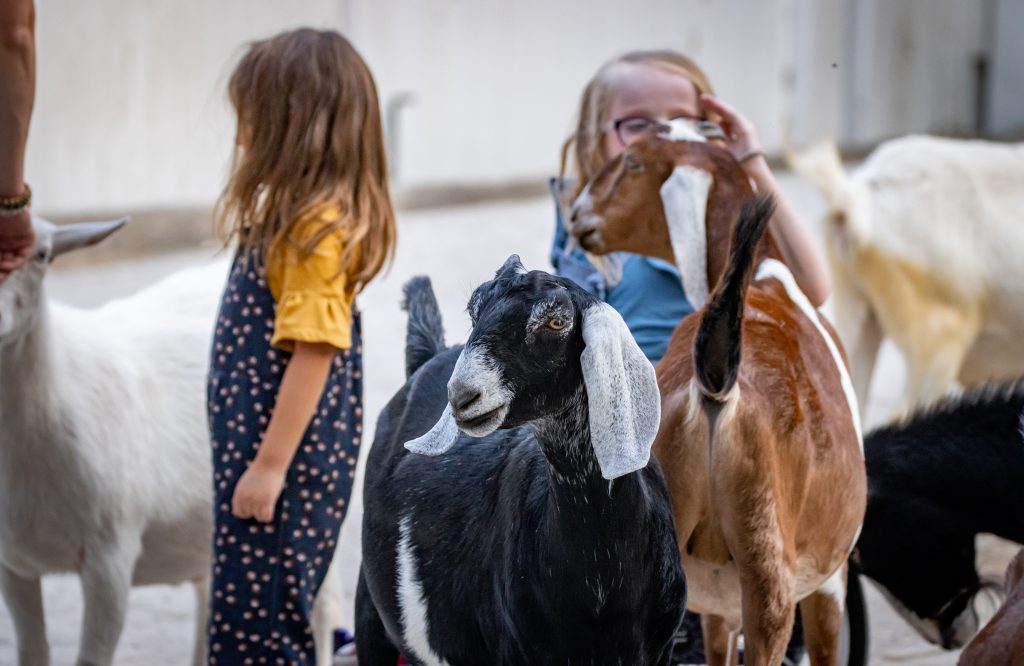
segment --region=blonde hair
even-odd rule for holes
[[[229,181],[219,199],[216,212],[217,229],[226,244],[236,240],[245,252],[257,251],[265,258],[286,243],[295,244],[304,258],[329,234],[344,232],[344,247],[338,270],[350,278],[358,291],[393,258],[397,228],[388,187],[388,173],[377,91],[370,70],[351,44],[337,32],[299,29],[251,43],[230,77],[228,94],[237,115],[238,133]],[[319,219],[323,211],[333,207],[341,212],[333,222]],[[304,223],[316,221],[321,223],[305,231],[298,231]]]
[[[614,89],[611,72],[618,65],[624,63],[653,65],[680,75],[693,83],[698,94],[713,94],[713,89],[705,73],[693,60],[672,50],[642,50],[626,53],[604,64],[587,84],[582,94],[576,131],[563,143],[560,161],[560,174],[565,177],[571,156],[576,195],[607,161],[603,140],[608,111]]]

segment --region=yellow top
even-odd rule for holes
[[[339,349],[351,348],[352,309],[355,293],[345,271],[341,271],[339,262],[343,247],[340,233],[331,233],[317,244],[310,255],[303,257],[295,243],[281,242],[281,250],[272,254],[266,264],[267,281],[276,305],[276,315],[271,345],[287,351],[293,351],[295,341],[327,343]],[[337,208],[332,207],[320,214],[317,221],[334,222],[340,214]],[[313,235],[319,229],[315,223],[303,224],[299,237]]]

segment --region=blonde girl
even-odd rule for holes
[[[781,193],[763,153],[754,126],[736,110],[716,97],[707,76],[693,60],[668,49],[630,52],[605,64],[584,88],[576,130],[562,148],[562,173],[575,181],[565,198],[576,195],[607,161],[622,153],[627,145],[642,136],[656,122],[680,118],[718,121],[726,136],[725,147],[736,157],[759,192],[774,194],[778,206],[771,223],[782,253],[802,289],[816,306],[826,300],[830,288],[828,270],[822,254]],[[570,277],[603,298],[621,313],[643,350],[654,363],[663,356],[669,337],[682,317],[694,310],[685,298],[677,268],[659,259],[620,254],[621,280],[611,285],[589,264],[581,252],[565,255],[566,233],[558,219],[552,261],[558,273]]]
[[[315,659],[310,619],[311,606],[331,561],[348,504],[362,432],[361,415],[362,384],[360,325],[353,299],[393,255],[396,224],[389,195],[378,98],[371,72],[349,42],[336,32],[299,29],[251,44],[230,78],[229,97],[237,115],[237,146],[230,177],[219,203],[217,218],[224,239],[238,246],[216,322],[208,387],[208,403],[214,472],[215,512],[214,556],[209,627],[210,664],[313,664]]]

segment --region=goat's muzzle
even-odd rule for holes
[[[466,348],[456,364],[448,384],[448,397],[454,419],[459,429],[473,437],[482,437],[496,430],[504,423],[511,405],[511,395],[509,390],[505,387],[500,375],[493,363],[480,348]]]

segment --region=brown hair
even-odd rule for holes
[[[694,84],[698,94],[713,94],[713,89],[705,73],[693,60],[672,50],[639,50],[626,53],[604,64],[587,84],[582,95],[576,132],[566,140],[562,146],[560,173],[565,176],[571,154],[577,196],[591,178],[597,173],[607,160],[603,150],[603,135],[613,90],[611,72],[620,63],[650,64],[683,76]]]
[[[344,247],[339,267],[359,290],[376,275],[393,256],[396,239],[396,225],[388,187],[388,170],[376,87],[368,67],[350,43],[337,32],[303,28],[251,43],[230,78],[227,92],[238,117],[237,140],[229,179],[217,205],[217,227],[225,242],[238,241],[244,251],[258,251],[264,258],[285,243],[296,244],[302,257],[309,255],[320,241],[332,233],[344,231]],[[334,220],[300,231],[302,223],[319,221],[319,214],[333,206],[342,213]]]

